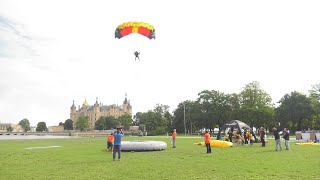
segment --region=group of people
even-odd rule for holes
[[[235,137],[235,141],[236,143],[247,144],[252,144],[254,141],[257,142],[257,139],[252,129],[250,130],[244,129],[244,131],[243,132],[239,131],[235,131],[235,133],[232,128],[227,134],[225,140],[232,142],[233,138],[233,136]],[[113,154],[113,159],[115,162],[117,152],[118,154],[118,159],[120,162],[121,156],[121,141],[124,134],[121,128],[117,128],[116,132],[110,134],[107,139],[107,148],[108,150],[112,150]],[[278,129],[274,127],[273,130],[274,137],[276,142],[276,151],[280,150],[281,152],[282,150],[282,146],[280,138],[279,130]],[[210,131],[205,131],[204,138],[207,153],[211,153],[211,146],[210,144],[211,140],[211,136],[209,132]],[[286,150],[290,150],[289,141],[289,134],[288,130],[284,127],[283,133],[283,137],[282,137],[285,141]],[[259,131],[259,135],[261,143],[262,143],[262,147],[265,147],[266,142],[265,141],[265,137],[266,133],[263,127],[261,127]],[[177,134],[176,129],[174,129],[171,136],[172,146],[172,148],[176,148],[176,140]],[[216,138],[219,140],[218,138],[219,136]],[[221,138],[221,133],[220,136]]]
[[[251,129],[245,129],[245,127],[242,131],[238,130],[234,130],[232,127],[228,132],[225,137],[225,141],[236,142],[234,143],[243,144],[253,144],[253,142],[258,142],[258,140],[253,130]],[[281,150],[282,150],[282,146],[280,138],[279,130],[278,129],[274,127],[273,130],[274,136],[276,143],[276,151]],[[266,136],[266,132],[264,128],[262,127],[261,127],[258,132],[259,132],[259,138],[263,148],[264,147],[266,146],[266,142],[265,138]],[[290,149],[289,142],[289,135],[290,137],[289,130],[285,128],[284,127],[283,133],[283,137],[282,137],[285,141],[286,150],[288,150]],[[218,140],[222,139],[221,138],[220,132],[219,134],[218,132],[217,139]]]
[[[278,151],[278,147],[281,152],[282,150],[282,144],[280,138],[279,129],[278,129],[274,127],[273,130],[273,134],[275,139],[276,145],[276,151]],[[290,150],[289,141],[289,133],[287,129],[285,128],[284,127],[283,133],[283,137],[282,137],[285,141],[286,150]]]
[[[241,132],[241,130],[236,130],[235,132],[233,128],[231,128],[228,132],[225,137],[225,140],[228,141],[233,142],[233,138],[234,138],[234,142],[238,144],[249,144],[253,145],[253,142],[257,142],[257,139],[255,134],[252,129],[249,130],[245,128],[243,128]],[[218,137],[217,139],[219,140]]]

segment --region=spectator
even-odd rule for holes
[[[206,146],[207,152],[207,153],[211,153],[210,137],[210,135],[208,131],[207,130],[204,136]]]
[[[124,134],[121,128],[117,128],[117,130],[114,134],[114,140],[113,155],[113,161],[115,161],[116,155],[117,152],[118,154],[118,159],[120,162],[121,156],[121,142],[122,138],[124,135]]]
[[[107,148],[108,150],[112,150],[113,149],[113,145],[114,139],[113,133],[112,133],[108,136],[107,141]]]
[[[289,133],[287,129],[285,127],[284,129],[284,133],[283,137],[285,140],[286,151],[287,150],[289,150],[290,149],[289,144]]]
[[[276,151],[278,151],[278,145],[280,147],[280,151],[282,151],[282,146],[280,138],[279,131],[278,129],[274,127],[273,130],[273,132],[276,144]]]

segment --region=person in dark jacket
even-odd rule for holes
[[[247,129],[245,127],[244,130],[243,135],[245,143],[244,141],[244,143],[247,144],[248,144],[248,142]]]
[[[261,127],[260,130],[260,138],[262,145],[262,147],[265,147],[265,132],[263,127]]]
[[[289,150],[290,149],[289,144],[289,134],[287,129],[285,127],[284,129],[284,133],[283,137],[285,140],[286,151],[287,150]]]
[[[282,146],[280,138],[279,131],[278,129],[274,127],[273,130],[273,132],[276,144],[276,151],[278,151],[278,145],[280,147],[280,151],[282,151]]]
[[[252,128],[250,131],[250,132],[254,138],[254,141],[257,142],[257,138]]]
[[[219,130],[217,134],[217,140],[221,140],[222,139],[221,134],[221,130]]]
[[[229,141],[232,142],[233,138],[233,131],[231,130],[230,129],[228,133]]]

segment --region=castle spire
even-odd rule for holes
[[[98,97],[96,97],[96,101],[94,105],[97,106],[99,106],[98,99]]]
[[[125,99],[123,103],[123,104],[127,104],[128,102],[127,97],[127,93],[125,93]]]
[[[74,100],[73,99],[73,103],[71,107],[71,108],[75,108]]]

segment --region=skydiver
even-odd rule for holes
[[[140,52],[136,51],[134,53],[135,57],[135,61],[138,57],[139,62],[141,60],[139,58]]]

